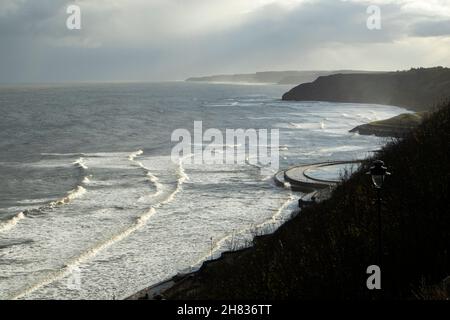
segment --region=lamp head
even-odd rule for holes
[[[387,172],[387,167],[384,166],[384,162],[380,160],[377,160],[373,162],[373,165],[368,173],[369,174],[371,175],[373,184],[375,188],[380,189],[381,189],[384,182],[385,177],[391,173]]]

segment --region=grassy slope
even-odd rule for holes
[[[397,116],[384,120],[376,121],[361,125],[354,128],[349,132],[357,132],[368,135],[374,134],[380,136],[402,137],[412,129],[413,129],[419,125],[426,114],[426,112],[420,112],[418,113],[409,113],[401,114]]]
[[[422,113],[412,113],[410,114],[406,113],[384,120],[376,121],[369,123],[372,125],[377,126],[381,125],[382,126],[392,126],[396,127],[401,126],[407,127],[419,125],[421,121],[424,114]]]
[[[198,298],[209,299],[242,298],[289,299],[342,298],[373,299],[375,294],[366,289],[366,267],[376,263],[377,241],[377,223],[375,207],[372,202],[375,195],[367,175],[368,161],[361,170],[337,187],[330,199],[320,204],[303,210],[301,214],[283,226],[273,235],[256,238],[254,248],[230,256],[226,259],[211,264],[190,279],[166,292],[166,298]],[[393,175],[385,183],[383,210],[383,231],[385,250],[382,283],[386,298],[413,298],[420,294],[423,284],[429,285],[438,283],[450,273],[449,247],[450,233],[449,189],[450,181],[450,104],[427,119],[405,139],[391,142],[377,156],[385,161]]]

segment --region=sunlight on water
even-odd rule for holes
[[[171,84],[124,85],[113,88],[102,86],[89,88],[69,87],[3,93],[2,115],[0,141],[9,141],[8,152],[0,153],[0,169],[3,179],[0,189],[0,299],[13,298],[99,299],[122,298],[179,272],[197,267],[202,261],[219,255],[222,251],[239,248],[249,243],[255,234],[273,231],[290,216],[299,195],[274,185],[270,175],[261,175],[259,167],[247,163],[222,165],[192,164],[188,161],[172,162],[170,135],[177,127],[192,130],[194,121],[202,120],[205,128],[263,128],[280,130],[280,166],[285,167],[301,163],[362,159],[384,143],[385,139],[348,133],[350,129],[368,121],[387,118],[402,113],[403,109],[387,106],[309,102],[305,103],[283,102],[278,99],[287,88],[282,86],[238,86],[176,83]],[[81,285],[75,289],[68,286],[75,268],[79,268]],[[330,177],[330,171],[314,173],[320,177]],[[21,124],[7,122],[8,117],[20,119]],[[30,99],[36,102],[30,110],[26,102]],[[56,107],[49,103],[49,95]]]

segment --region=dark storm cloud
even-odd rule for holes
[[[428,11],[426,19],[421,16],[422,8],[416,9],[414,1],[381,1],[382,17],[382,30],[373,31],[366,29],[367,5],[380,1],[298,0],[120,0],[116,1],[96,0],[65,1],[61,0],[2,0],[0,7],[0,82],[72,81],[87,80],[158,80],[181,79],[191,75],[228,72],[246,72],[271,69],[352,68],[396,68],[400,63],[420,65],[448,62],[443,48],[438,56],[424,57],[423,50],[430,44],[421,42],[416,44],[412,36],[423,37],[449,35],[448,20],[432,21],[433,11]],[[70,31],[65,26],[67,4],[78,3],[82,9],[82,30]],[[443,47],[448,39],[444,36],[436,46]],[[434,10],[430,5],[431,1],[423,4]],[[406,58],[403,52],[411,52]]]

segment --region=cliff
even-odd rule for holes
[[[316,79],[321,76],[326,76],[340,73],[344,74],[349,73],[372,73],[369,71],[340,70],[338,71],[273,71],[259,72],[248,74],[217,75],[198,77],[192,77],[185,80],[189,82],[214,82],[237,83],[255,83],[278,84],[292,85],[301,83],[314,81]]]
[[[450,97],[450,68],[437,67],[427,69],[423,68],[377,74],[338,74],[320,77],[312,83],[307,83],[301,84],[283,95],[283,100],[310,101],[322,101],[356,103],[368,103],[401,106],[416,111],[422,111],[427,110],[431,107],[440,104]]]
[[[200,271],[181,281],[163,293],[164,297],[170,299],[263,299],[270,300],[293,299],[352,299],[359,300],[386,299],[448,299],[450,295],[449,282],[450,259],[448,248],[450,241],[450,214],[448,198],[450,182],[450,103],[433,114],[425,117],[421,124],[403,139],[391,142],[374,156],[378,159],[383,159],[392,175],[386,179],[382,192],[382,226],[383,244],[382,295],[367,289],[366,282],[367,278],[366,269],[377,261],[378,222],[377,217],[377,207],[373,201],[376,194],[370,179],[366,174],[374,159],[368,159],[356,173],[344,179],[333,192],[329,199],[308,207],[272,234],[255,238],[253,247],[243,251],[227,254],[224,259],[206,263]]]
[[[426,113],[407,113],[385,120],[377,121],[355,127],[354,129],[350,130],[350,132],[356,132],[363,135],[374,135],[384,137],[397,137],[399,138],[404,136],[410,131],[418,126],[421,122],[423,117]]]

